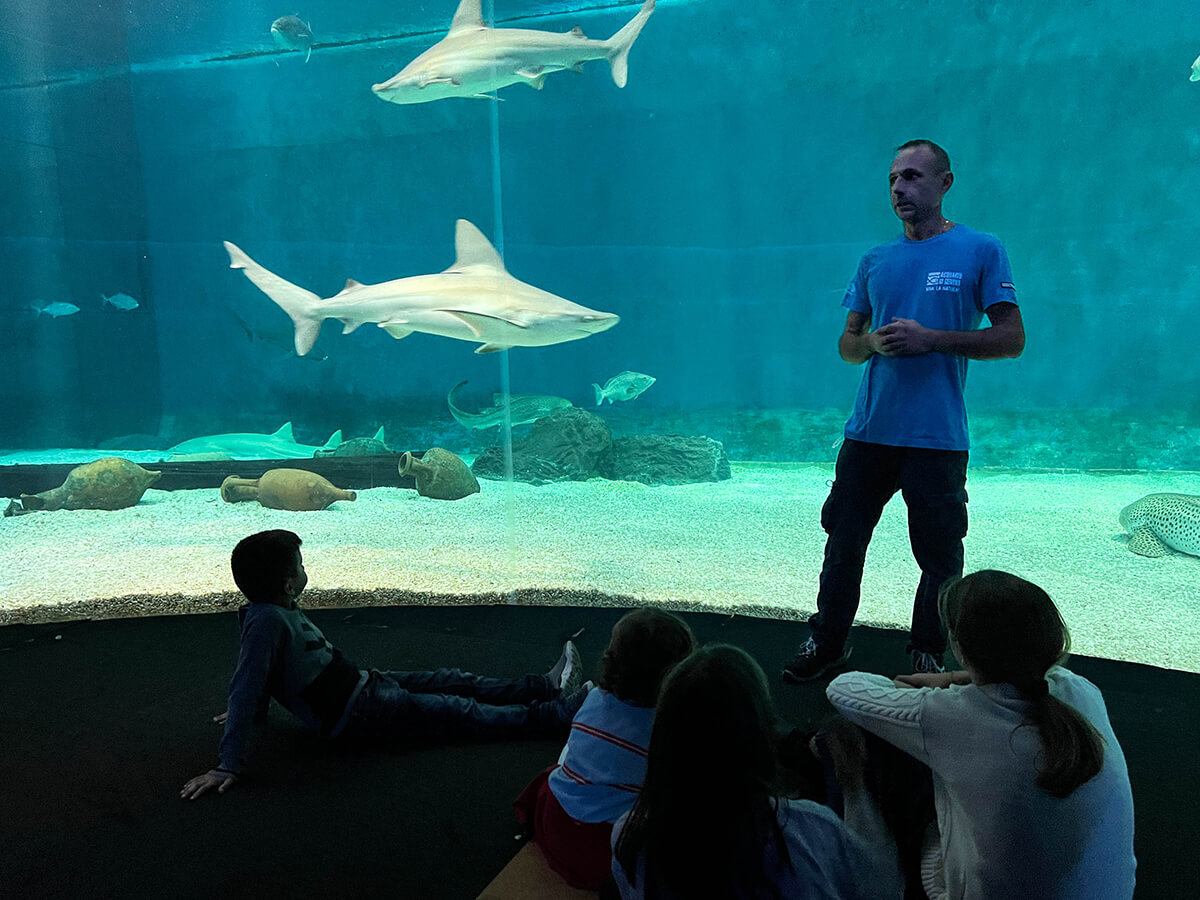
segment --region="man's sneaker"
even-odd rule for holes
[[[784,666],[782,674],[785,682],[798,683],[815,680],[831,670],[844,665],[851,655],[851,649],[848,645],[831,650],[827,650],[819,645],[810,636],[792,659]]]
[[[564,645],[562,653],[558,661],[546,674],[552,684],[564,694],[570,694],[577,690],[584,682],[584,669],[580,653],[573,641],[567,640]]]
[[[943,654],[937,654],[925,651],[915,650],[911,653],[913,674],[932,674],[943,673],[945,669],[943,662]]]

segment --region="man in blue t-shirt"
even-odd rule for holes
[[[870,538],[887,502],[899,489],[907,506],[911,547],[922,573],[915,600],[909,649],[914,672],[941,672],[946,640],[938,615],[938,590],[947,579],[961,576],[967,520],[965,483],[969,442],[963,391],[968,361],[1019,357],[1026,337],[1006,252],[998,239],[945,219],[941,202],[954,181],[947,152],[930,140],[914,140],[900,146],[890,169],[891,204],[904,227],[904,235],[865,254],[842,302],[848,313],[838,347],[843,360],[866,367],[837,461],[834,482],[820,518],[828,535],[815,614],[809,620],[811,635],[783,671],[785,681],[810,681],[843,664],[850,655],[847,639],[859,603],[864,561]],[[985,314],[991,327],[978,328]]]

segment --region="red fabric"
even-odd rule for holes
[[[536,775],[513,804],[518,820],[528,827],[551,868],[573,887],[595,891],[609,876],[611,869],[611,823],[586,823],[575,820],[564,811],[548,785],[548,776],[556,766],[551,766]]]

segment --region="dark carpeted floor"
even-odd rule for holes
[[[4,627],[0,637],[0,897],[316,897],[473,898],[518,849],[510,803],[529,778],[556,758],[561,740],[519,741],[462,746],[371,750],[339,748],[309,734],[277,706],[255,743],[250,774],[229,793],[185,803],[177,797],[182,782],[214,765],[220,729],[210,718],[222,710],[239,638],[234,614]],[[1197,748],[1200,744],[1200,675],[1077,657],[1070,665],[1102,688],[1130,766],[1136,805],[1140,898],[1200,897]],[[578,645],[593,668],[622,610],[512,607],[330,609],[311,614],[326,635],[362,666],[417,670],[448,665],[500,676],[545,670],[557,657],[563,639],[583,628]],[[731,642],[749,650],[772,676],[780,711],[795,725],[816,722],[828,712],[822,685],[784,686],[776,673],[805,631],[801,626],[759,619],[695,614],[686,616],[701,640]],[[903,670],[905,634],[856,628],[854,667],[888,673]]]

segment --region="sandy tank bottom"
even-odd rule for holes
[[[216,490],[148,491],[136,507],[118,511],[60,511],[0,519],[0,625],[92,618],[210,612],[234,608],[239,601],[227,569],[230,550],[241,536],[267,528],[287,528],[301,534],[310,582],[306,606],[507,603],[582,605],[658,604],[677,609],[713,611],[804,620],[813,610],[824,541],[818,519],[833,467],[735,463],[731,481],[664,488],[601,480],[536,486],[482,481],[482,492],[457,502],[436,501],[396,488],[369,489],[322,512],[276,512],[253,503],[225,504]],[[1178,553],[1154,560],[1130,553],[1116,515],[1127,504],[1151,492],[1200,493],[1200,473],[1127,474],[994,472],[984,469],[970,472],[970,532],[966,540],[967,570],[1002,568],[1038,582],[1056,599],[1071,629],[1075,653],[1200,672],[1200,614],[1195,610],[1200,559]],[[907,630],[918,572],[908,545],[904,505],[898,496],[885,511],[869,550],[858,622]]]

